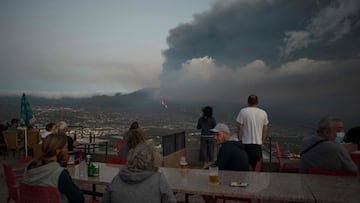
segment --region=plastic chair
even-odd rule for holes
[[[105,163],[112,164],[119,164],[123,165],[127,163],[127,159],[126,158],[122,158],[115,156],[106,156],[106,158]]]
[[[28,150],[33,150],[33,155],[34,153],[34,148],[38,145],[39,141],[39,131],[36,129],[30,129],[29,131],[28,129],[27,136],[27,142]]]
[[[17,180],[21,179],[22,177],[22,175],[15,175],[11,166],[5,163],[3,163],[4,173],[8,189],[8,194],[7,203],[8,203],[12,200],[11,199],[15,201],[16,203],[20,203],[19,185],[17,184]]]
[[[358,169],[358,175],[360,175],[360,153],[350,153],[350,155],[354,163],[357,165]]]
[[[356,172],[352,172],[343,170],[338,170],[340,169],[334,170],[321,169],[319,168],[312,167],[310,168],[309,169],[309,174],[327,175],[334,176],[357,176],[357,174]]]
[[[6,145],[8,150],[14,150],[18,153],[17,154],[23,149],[24,149],[24,146],[20,146],[18,142],[18,138],[17,133],[16,131],[6,130],[8,131],[3,131],[3,134]]]
[[[284,163],[283,160],[284,157],[282,153],[281,152],[279,145],[277,141],[274,142],[274,143],[278,160],[279,162],[279,172],[290,172],[297,173],[299,170],[299,166],[298,164],[294,164]]]
[[[127,144],[127,141],[123,140],[119,140],[116,145],[116,151],[118,156],[121,148],[121,147]]]
[[[29,185],[22,183],[20,185],[20,195],[22,202],[23,203],[60,203],[60,198],[57,189],[53,186],[47,186]]]

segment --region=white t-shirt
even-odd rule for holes
[[[264,125],[268,125],[269,121],[268,120],[267,113],[263,110],[259,108],[255,107],[247,107],[242,109],[241,109],[236,119],[237,123],[243,124],[243,128],[242,139],[243,144],[259,144],[259,145],[263,144],[262,141],[262,130]]]

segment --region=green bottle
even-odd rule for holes
[[[86,157],[87,159],[87,163],[88,177],[92,177],[93,175],[93,166],[92,159],[90,154],[89,153]]]

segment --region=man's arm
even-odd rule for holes
[[[264,146],[266,139],[268,129],[268,125],[264,125],[262,131],[262,143]]]
[[[240,142],[242,137],[243,131],[243,126],[245,125],[238,123],[238,130],[237,135]]]

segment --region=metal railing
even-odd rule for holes
[[[170,154],[186,148],[186,142],[185,135],[185,131],[183,131],[181,132],[162,136],[162,155],[165,156],[169,155]]]

